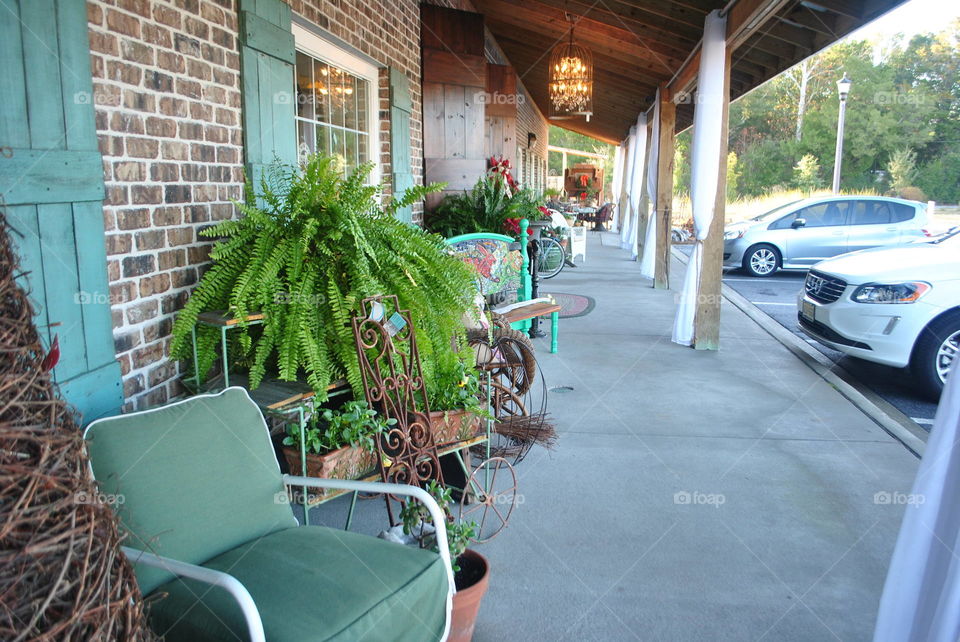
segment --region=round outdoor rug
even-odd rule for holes
[[[560,318],[582,317],[588,314],[595,308],[595,300],[591,297],[579,295],[563,293],[550,293],[562,308],[559,314]]]

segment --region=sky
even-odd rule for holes
[[[956,0],[911,0],[878,19],[853,32],[848,37],[855,39],[888,38],[903,32],[907,40],[918,33],[937,32],[941,30],[951,21],[960,16],[960,3]]]

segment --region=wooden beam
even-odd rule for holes
[[[738,0],[730,10],[726,18],[726,41],[728,51],[736,50],[745,40],[755,33],[765,29],[769,21],[774,20],[776,13],[786,6],[790,0]]]
[[[718,179],[713,218],[703,245],[703,260],[701,268],[694,323],[693,345],[696,350],[719,350],[719,344],[723,254],[724,244],[723,238],[725,218],[726,188],[729,110],[731,52],[729,46],[726,51],[724,66],[724,87],[721,114],[722,121]]]
[[[760,30],[769,21],[775,19],[775,13],[784,7],[789,0],[738,0],[731,9],[727,17],[726,32],[727,50],[731,52]],[[682,65],[668,86],[670,96],[682,95],[691,92],[695,84],[700,64],[700,44],[698,43],[694,54]],[[778,51],[770,52],[765,48],[760,49],[777,57],[782,48],[777,47]]]
[[[680,64],[687,49],[696,40],[688,41],[675,37],[665,42],[658,41],[652,35],[645,40],[640,33],[627,29],[622,21],[599,15],[588,17],[582,17],[578,20],[575,34],[578,41],[582,41],[590,47],[603,46],[621,51],[645,62],[656,64],[659,73],[668,74]],[[488,19],[524,28],[546,30],[545,34],[554,39],[554,44],[560,43],[571,28],[563,9],[533,0],[477,0],[476,5]],[[497,40],[503,37],[510,37],[510,33],[490,28]]]
[[[669,289],[669,272],[672,238],[672,214],[674,161],[676,105],[669,98],[665,98],[666,86],[661,91],[657,180],[657,194],[655,214],[657,218],[657,230],[654,287],[658,289]]]

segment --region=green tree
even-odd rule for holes
[[[887,167],[887,171],[890,178],[890,188],[895,194],[899,194],[904,188],[914,185],[918,174],[917,167],[917,156],[916,152],[908,148],[904,148],[894,151],[891,155]]]
[[[823,181],[821,176],[819,163],[816,157],[811,154],[804,154],[794,167],[794,171],[795,183],[797,187],[808,194],[823,186]]]
[[[734,151],[730,151],[727,156],[726,189],[726,201],[734,201],[739,195],[738,186],[740,175],[740,170],[738,164],[738,159],[737,155]]]

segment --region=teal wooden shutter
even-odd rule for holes
[[[289,164],[297,163],[294,78],[295,52],[294,38],[291,31],[291,8],[279,0],[240,0],[240,30],[243,122],[247,178],[252,181],[258,190],[265,167],[277,161]]]
[[[411,154],[410,139],[410,120],[412,109],[412,101],[409,86],[409,80],[403,72],[394,68],[390,68],[391,134],[390,140],[391,146],[392,188],[394,196],[398,196],[414,185],[410,159]],[[396,217],[406,222],[412,222],[412,206],[396,210]]]
[[[23,282],[37,311],[35,320],[46,347],[58,334],[62,358],[52,373],[65,399],[81,411],[84,422],[119,411],[123,401],[120,370],[113,343],[106,262],[102,202],[104,195],[103,171],[95,127],[85,0],[15,0],[4,5],[5,15],[0,23],[0,85],[3,89],[0,111],[0,195],[20,258]]]

